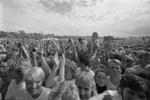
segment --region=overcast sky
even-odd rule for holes
[[[149,35],[150,37],[150,0],[0,0],[0,20],[0,26],[1,30],[8,31],[14,31],[23,30],[26,32],[37,32],[50,33],[54,33],[58,35],[91,35],[93,31],[94,32],[97,31],[98,32],[100,36],[108,35],[117,36],[142,36]]]

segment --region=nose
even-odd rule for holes
[[[37,88],[36,87],[36,83],[33,83],[32,86],[33,89]]]
[[[102,83],[104,80],[105,79],[100,78],[99,81],[100,82]]]

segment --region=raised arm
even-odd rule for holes
[[[21,47],[22,48],[20,48],[22,52],[23,57],[26,58],[30,58],[30,57],[26,49],[22,44]]]
[[[43,55],[43,51],[39,52],[39,57],[38,55],[39,59],[38,57],[39,61],[39,65],[38,66],[42,68],[45,74],[45,80],[47,80],[51,72],[51,70],[46,61]]]
[[[31,52],[31,56],[30,57],[32,66],[34,67],[37,66],[36,53],[37,52]]]
[[[47,88],[48,87],[52,87],[56,85],[57,85],[58,81],[57,83],[58,79],[57,81],[56,77],[60,64],[60,60],[58,56],[58,52],[56,52],[54,58],[54,65],[52,70],[50,74],[47,82],[46,83]]]
[[[58,81],[60,83],[64,81],[65,81],[65,65],[66,61],[65,52],[63,52],[62,56],[60,58],[60,68],[59,72]]]

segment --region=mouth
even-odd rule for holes
[[[36,94],[36,90],[34,89],[30,89],[30,93],[32,94]]]
[[[104,86],[106,84],[102,83],[98,83],[99,86]]]

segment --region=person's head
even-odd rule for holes
[[[72,59],[72,55],[73,51],[72,53],[72,48],[68,46],[68,47],[65,48],[66,57],[69,59]]]
[[[98,33],[97,32],[93,32],[92,37],[94,39],[98,39]]]
[[[93,32],[92,37],[92,42],[93,42],[95,46],[99,46],[98,33],[97,32]]]
[[[95,74],[95,81],[97,85],[101,87],[106,85],[107,76],[107,72],[103,69],[99,70],[97,70]]]
[[[130,54],[130,49],[129,48],[125,48],[125,54],[128,55]]]
[[[23,78],[23,76],[25,72],[28,68],[31,68],[31,65],[30,60],[26,59],[22,60],[20,60],[16,63],[18,64],[14,64],[17,66],[10,66],[8,71],[8,75],[10,79],[14,79],[18,82],[20,82]]]
[[[119,54],[114,54],[110,55],[111,60],[112,59],[116,59],[120,61],[123,61],[123,56]]]
[[[85,67],[89,66],[90,68],[90,62],[89,58],[90,60],[88,53],[86,52],[84,52],[78,56],[79,58],[79,62],[80,60],[81,67]]]
[[[149,64],[145,66],[146,67],[144,68],[150,72],[150,64]]]
[[[147,65],[148,64],[150,64],[150,52],[145,51],[146,52],[142,52],[144,53],[140,54],[139,59],[140,57],[140,63],[141,63],[143,67]]]
[[[74,82],[70,81],[66,81],[61,83],[57,86],[57,87],[52,90],[49,96],[49,100],[79,100],[79,94],[78,89]]]
[[[23,77],[22,72],[23,71],[16,69],[9,69],[8,72],[8,76],[10,80],[15,79],[15,80],[18,84],[22,79],[22,75]]]
[[[125,70],[125,74],[136,74],[136,70],[133,68],[128,68]]]
[[[89,58],[90,60],[89,55],[87,52],[82,52],[82,53],[78,55],[80,63],[86,66],[89,66],[90,65]]]
[[[135,63],[133,59],[131,58],[127,58],[126,63],[126,67],[128,68],[132,67]]]
[[[146,69],[136,74],[139,76],[142,78],[143,78],[143,79],[145,82],[147,86],[147,90],[146,94],[147,100],[150,100],[150,71]]]
[[[78,38],[79,43],[82,43],[83,41],[84,40],[80,37],[81,38]]]
[[[43,81],[45,77],[44,71],[39,67],[34,67],[32,68],[31,68],[25,72],[24,76],[24,80],[26,84],[26,88],[29,94],[33,96],[32,97],[36,98],[37,97],[39,96],[41,92],[41,88]]]
[[[18,47],[14,46],[13,48],[12,46],[12,57],[17,56],[19,54],[19,50]]]
[[[79,93],[81,100],[87,100],[91,97],[95,95],[96,91],[95,84],[94,76],[89,72],[85,71],[82,71],[78,73],[76,77],[76,80],[75,80],[79,90]]]
[[[65,70],[65,80],[71,80],[75,78],[75,76],[77,69],[77,64],[75,62],[68,59],[66,59]]]
[[[120,61],[116,59],[111,59],[109,60],[108,61],[108,74],[109,72],[110,76],[113,76],[120,75],[122,71],[122,66],[121,68],[122,65]]]
[[[119,47],[119,54],[121,55],[125,55],[125,51],[123,47]]]
[[[146,97],[146,85],[143,79],[133,74],[128,74],[130,75],[126,75],[122,76],[122,79],[120,81],[119,89],[118,89],[122,97],[122,100],[147,100]]]
[[[150,53],[150,40],[146,42],[144,46],[144,50],[147,51],[149,51]]]

